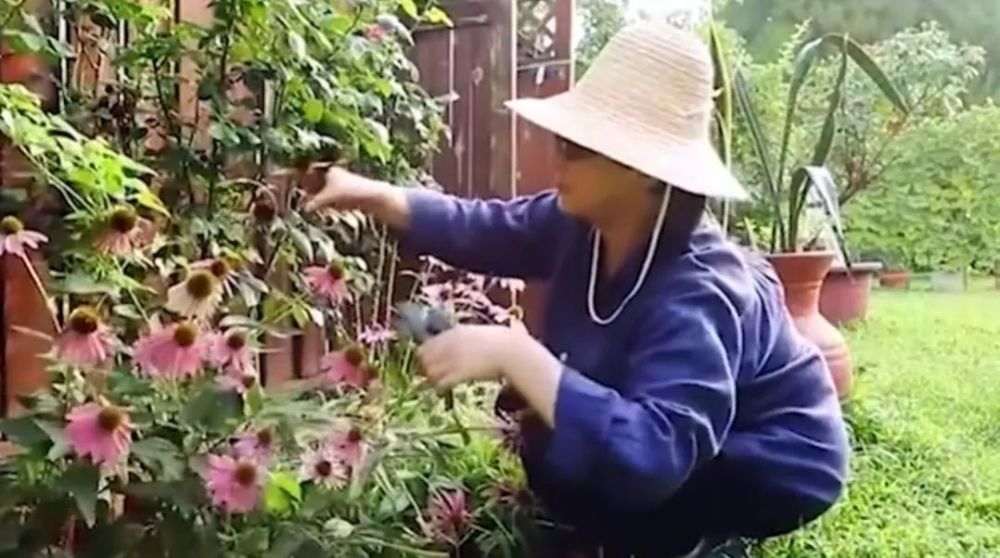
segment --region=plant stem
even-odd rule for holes
[[[280,250],[288,236],[286,233],[280,236],[275,244],[272,252],[269,256],[262,273],[262,278],[266,281],[267,276],[270,272]]]
[[[160,63],[156,61],[151,62],[153,73],[154,83],[156,91],[158,103],[166,125],[168,134],[174,137],[177,145],[177,149],[184,149],[183,137],[183,133],[180,127],[174,120],[171,114],[170,108],[166,101],[166,97],[163,89],[162,78],[160,74]],[[191,181],[187,155],[181,158],[181,180],[184,182],[191,205],[195,203],[195,194],[193,185]]]
[[[386,294],[387,300],[384,322],[388,324],[391,319],[393,303],[395,302],[395,295],[396,269],[398,257],[398,251],[395,242],[391,248],[390,271],[387,280]]]
[[[232,35],[235,29],[236,17],[232,14],[228,14],[230,18],[226,26],[222,39],[223,43],[219,66],[218,87],[215,103],[214,113],[217,118],[226,118],[225,109],[227,103],[222,103],[220,99],[227,99],[228,81],[228,61],[230,52]],[[222,170],[223,163],[220,151],[220,141],[213,138],[211,148],[211,159],[213,168],[208,187],[208,196],[205,215],[207,220],[212,221],[214,214],[215,197],[216,190]],[[205,239],[202,248],[202,258],[207,257],[213,234],[211,232]]]
[[[380,285],[385,271],[386,257],[386,252],[387,238],[384,231],[382,231],[379,247],[379,259],[376,272],[376,277]],[[378,320],[382,292],[381,288],[375,288],[372,310],[372,325],[377,324]],[[391,305],[391,300],[386,300],[387,305]]]

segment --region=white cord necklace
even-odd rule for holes
[[[667,186],[659,211],[646,256],[638,278],[632,289],[615,310],[609,318],[603,318],[598,315],[595,300],[596,286],[599,270],[600,247],[601,237],[600,232],[595,230],[593,248],[591,271],[588,292],[588,309],[592,321],[603,326],[613,323],[620,315],[628,304],[639,292],[645,281],[654,259],[664,223],[670,199],[671,187]]]

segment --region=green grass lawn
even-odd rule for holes
[[[876,295],[869,321],[849,332],[857,376],[857,391],[847,410],[854,437],[852,484],[841,503],[817,523],[793,536],[771,542],[754,554],[763,558],[967,558],[1000,557],[1000,293],[978,284],[973,291],[958,296],[923,292],[881,292]]]

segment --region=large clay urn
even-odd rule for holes
[[[768,257],[784,287],[786,305],[797,329],[806,338],[818,346],[828,366],[839,396],[843,399],[850,394],[853,383],[853,373],[849,350],[844,337],[819,311],[819,298],[824,279],[834,259],[833,252],[803,252],[772,255]]]

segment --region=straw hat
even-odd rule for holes
[[[710,133],[713,111],[713,65],[708,47],[695,35],[664,23],[641,23],[628,26],[614,36],[576,86],[568,92],[545,99],[520,99],[509,101],[506,105],[519,116],[568,140],[690,193],[719,198],[747,199],[748,193],[722,162],[711,143]]]

